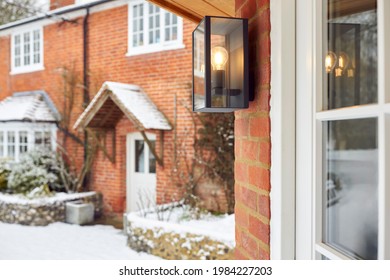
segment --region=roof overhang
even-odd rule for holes
[[[147,0],[161,7],[182,17],[190,20],[196,23],[199,23],[203,17],[207,15],[212,16],[235,17],[235,0]]]
[[[156,106],[138,86],[113,82],[105,82],[99,91],[91,102],[75,123],[74,129],[84,129],[88,128],[97,129],[112,129],[124,114],[134,125],[138,131],[142,131],[150,129],[163,130],[171,130],[172,128],[169,122]]]

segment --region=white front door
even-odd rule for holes
[[[354,1],[340,0],[297,0],[297,122],[296,235],[296,257],[306,259],[390,259],[390,72],[390,28],[390,0],[358,0]]]
[[[149,147],[143,138],[141,134],[137,132],[138,133],[132,133],[127,135],[127,162],[126,166],[127,174],[126,178],[127,194],[127,212],[137,211],[144,208],[150,208],[156,204],[156,161]],[[147,136],[154,147],[155,144],[155,135],[147,132]]]

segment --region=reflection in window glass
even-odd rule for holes
[[[323,201],[323,242],[354,258],[361,259],[377,259],[378,235],[378,156],[377,131],[377,118],[372,118],[362,119],[331,121],[324,124],[325,145],[324,156]]]
[[[135,143],[135,172],[144,173],[145,171],[145,166],[144,168],[145,162],[145,148],[144,141],[142,140],[136,140]]]
[[[377,79],[378,75],[377,46],[377,23],[376,0],[366,0],[364,4],[366,8],[357,9],[358,5],[352,5],[347,1],[343,0],[341,1],[328,1],[328,44],[324,62],[327,75],[327,81],[326,85],[328,94],[324,96],[324,109],[332,109],[364,104],[368,104],[377,103]]]

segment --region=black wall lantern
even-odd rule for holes
[[[248,108],[249,104],[249,93],[248,36],[248,20],[240,18],[231,18],[206,16],[193,32],[193,111],[198,112],[230,112],[241,109]]]

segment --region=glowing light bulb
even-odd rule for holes
[[[228,53],[226,49],[222,47],[218,46],[211,49],[211,63],[213,67],[214,70],[224,70],[226,62],[227,62],[228,58]]]
[[[326,57],[325,61],[325,65],[326,69],[329,69],[329,71],[332,65],[332,59],[330,55],[328,54]]]
[[[336,64],[337,56],[332,52],[328,52],[325,58],[325,68],[327,73],[330,73],[334,68]]]
[[[344,68],[344,60],[342,56],[339,57],[339,62],[338,63],[340,68]]]

